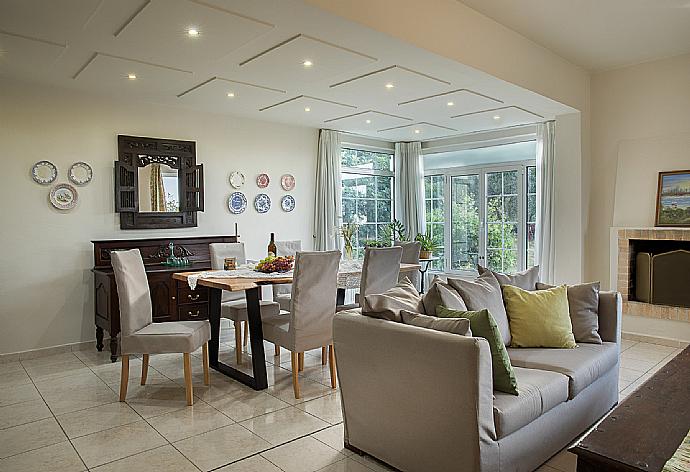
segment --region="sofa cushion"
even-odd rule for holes
[[[568,377],[556,372],[534,369],[515,367],[514,371],[519,385],[519,395],[517,396],[495,391],[493,409],[496,432],[499,439],[506,436],[528,424],[561,403],[568,400]]]
[[[362,314],[367,316],[399,322],[401,322],[400,310],[406,310],[415,313],[420,313],[424,311],[424,308],[421,297],[412,283],[406,278],[395,286],[381,294],[370,294],[365,296],[362,306]]]
[[[439,279],[435,278],[431,286],[424,295],[422,299],[426,315],[436,316],[436,310],[438,306],[444,306],[450,309],[467,311],[467,307],[457,291],[449,285]]]
[[[477,270],[480,275],[486,272],[491,272],[495,277],[501,286],[502,287],[506,285],[516,286],[525,290],[533,291],[537,289],[536,285],[539,281],[539,266],[534,266],[524,271],[512,274],[506,274],[493,271],[480,265],[477,265]]]
[[[569,377],[569,399],[574,398],[577,394],[609,371],[618,363],[619,349],[616,343],[605,342],[601,344],[578,344],[578,348],[572,349],[513,348],[508,348],[508,354],[513,366],[551,371],[560,373]]]
[[[600,282],[589,283],[574,285],[569,285],[567,289],[567,296],[574,337],[576,342],[593,343],[601,344],[602,340],[598,332],[598,313]],[[553,286],[541,283],[537,283],[537,289],[541,290],[553,288]]]
[[[121,337],[121,349],[123,354],[136,354],[189,353],[193,352],[209,340],[211,335],[210,325],[208,321],[176,321],[178,322],[152,323],[135,332],[134,334]]]
[[[444,318],[409,312],[405,310],[401,311],[402,323],[414,326],[471,337],[472,333],[470,327],[470,321],[465,318]]]

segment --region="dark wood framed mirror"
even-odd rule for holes
[[[120,229],[165,229],[197,226],[197,211],[204,211],[204,195],[203,164],[196,164],[196,143],[192,141],[185,141],[157,138],[118,135],[118,159],[115,163],[115,211],[120,214]]]

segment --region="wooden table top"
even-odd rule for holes
[[[571,450],[587,462],[606,466],[608,470],[643,471],[661,471],[666,463],[673,455],[687,434],[690,427],[690,347],[688,347],[657,372],[637,390],[631,394],[608,415],[599,425]]]
[[[293,276],[280,277],[282,278],[268,277],[247,278],[243,277],[233,278],[198,278],[197,285],[204,286],[229,291],[242,291],[254,288],[259,285],[280,284],[292,284]],[[173,274],[173,279],[186,281],[188,277],[199,273],[201,271],[192,271],[190,272],[180,272]],[[400,263],[400,272],[411,272],[420,268],[420,264],[410,264]],[[354,274],[361,272],[361,270],[356,272],[350,272]]]

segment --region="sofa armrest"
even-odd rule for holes
[[[334,319],[333,333],[347,443],[402,470],[481,470],[497,470],[498,464],[486,459],[486,450],[490,449],[489,457],[498,457],[493,416],[493,389],[490,348],[486,339],[462,336],[363,316],[355,312],[339,312]]]
[[[600,337],[606,342],[615,342],[620,344],[621,339],[622,317],[622,298],[619,292],[601,291],[599,297],[599,310],[598,314],[599,330]]]

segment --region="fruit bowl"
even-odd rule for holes
[[[292,270],[294,263],[294,256],[281,257],[269,256],[259,261],[254,270],[265,273],[286,272]]]

